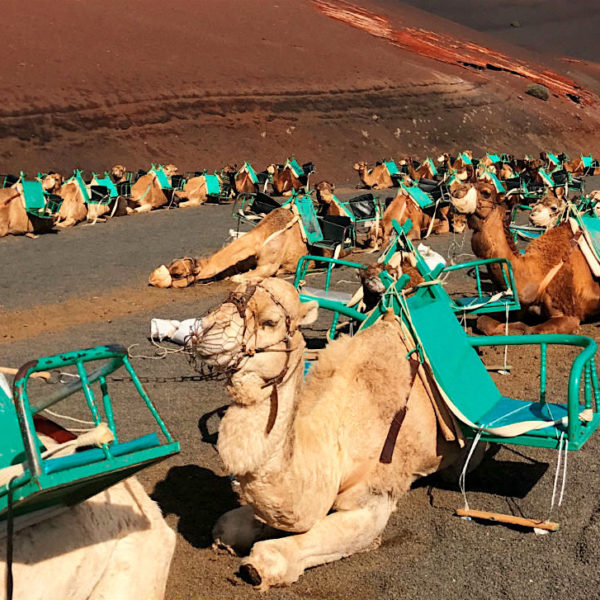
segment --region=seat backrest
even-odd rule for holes
[[[6,391],[10,389],[4,375],[0,373],[0,415],[0,430],[2,434],[0,454],[0,469],[25,461],[25,449],[14,404],[12,399]]]
[[[373,194],[364,194],[353,198],[342,204],[343,207],[351,213],[354,217],[356,219],[364,220],[375,219],[377,212],[375,200]]]
[[[322,241],[334,245],[343,244],[349,236],[348,231],[351,226],[352,222],[349,217],[328,215],[323,217],[317,217],[321,232],[322,232]]]
[[[32,181],[28,181],[22,178],[21,183],[25,200],[25,207],[27,211],[43,211],[45,207],[45,201],[43,187],[41,182],[36,180]]]
[[[221,188],[218,177],[215,175],[206,174],[205,177],[207,192],[208,195],[217,195],[221,192]]]
[[[451,400],[471,422],[477,422],[494,407],[501,398],[500,392],[474,349],[469,342],[468,338],[450,307],[450,303],[440,294],[437,298],[435,288],[442,285],[438,285],[423,289],[423,293],[412,296],[407,299],[412,323],[438,383]]]
[[[298,195],[293,197],[293,201],[299,213],[307,238],[308,243],[312,244],[320,242],[323,240],[323,234],[316,212],[314,205],[310,196],[304,195]]]

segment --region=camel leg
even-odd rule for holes
[[[232,554],[243,555],[248,553],[255,542],[260,539],[265,539],[274,535],[276,530],[256,519],[252,507],[248,505],[245,505],[227,512],[220,517],[213,528],[212,533],[214,541],[213,546],[213,550],[218,550],[223,549]]]
[[[547,333],[568,334],[572,334],[576,332],[580,324],[580,319],[573,316],[557,316],[551,318],[543,323],[531,327],[527,327],[525,333],[530,334],[543,334]]]
[[[232,282],[239,283],[248,283],[255,284],[269,277],[276,276],[283,262],[285,247],[280,238],[276,238],[266,245],[261,248],[257,257],[257,264],[256,268],[245,273],[236,274],[230,278]]]
[[[148,204],[134,208],[133,211],[139,214],[150,212],[152,209],[152,205]]]
[[[505,335],[506,331],[506,324],[504,320],[499,320],[489,315],[482,315],[477,319],[476,328],[484,334],[487,335]],[[528,326],[518,320],[517,322],[509,322],[508,333],[511,335],[519,335],[527,333]]]
[[[287,585],[297,580],[306,568],[334,561],[347,556],[372,549],[379,545],[379,537],[387,523],[394,506],[392,499],[384,495],[372,497],[366,505],[359,509],[331,513],[317,523],[306,533],[272,540],[262,541],[255,544],[249,556],[242,561],[240,572],[262,591],[272,586]]]

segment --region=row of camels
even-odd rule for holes
[[[52,172],[43,177],[42,186],[45,193],[57,196],[62,200],[59,211],[51,217],[41,217],[27,211],[22,185],[18,182],[10,187],[0,189],[0,237],[8,235],[27,235],[34,238],[37,234],[46,233],[55,227],[67,228],[82,222],[95,223],[108,217],[122,216],[134,213],[144,213],[170,205],[186,208],[204,204],[211,194],[212,184],[209,178],[213,177],[221,190],[225,184],[229,185],[231,197],[246,193],[256,193],[262,189],[251,167],[246,164],[240,169],[230,164],[214,175],[202,174],[194,176],[185,181],[183,189],[167,190],[162,188],[160,179],[153,170],[141,175],[131,186],[126,196],[118,195],[105,204],[88,202],[92,186],[99,185],[95,177],[83,185],[75,178],[65,179],[60,173]],[[265,169],[264,178],[270,181],[274,194],[285,195],[307,187],[307,175],[297,176],[291,166],[287,164],[281,165],[271,164]],[[112,167],[108,175],[114,184],[124,184],[127,180],[127,168],[119,164]],[[179,174],[179,169],[174,164],[167,164],[161,169],[169,182]]]

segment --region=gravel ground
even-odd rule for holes
[[[565,503],[552,517],[562,523],[559,533],[539,537],[528,531],[458,520],[452,512],[463,503],[456,485],[449,485],[434,477],[421,481],[400,502],[386,529],[380,549],[310,570],[293,587],[268,591],[266,598],[364,599],[370,598],[546,600],[564,598],[587,600],[598,597],[600,546],[600,501],[598,464],[599,440],[595,435],[582,451],[570,454]],[[181,255],[206,253],[220,247],[233,223],[230,206],[206,206],[195,209],[164,211],[71,230],[33,240],[22,238],[0,239],[3,267],[0,282],[0,365],[18,366],[30,358],[110,342],[138,344],[131,353],[152,356],[154,349],[147,340],[151,317],[187,318],[197,316],[219,303],[230,286],[225,282],[179,290],[153,290],[144,285],[153,267]],[[212,553],[210,531],[217,517],[237,504],[213,445],[219,421],[218,410],[229,402],[221,381],[193,381],[194,372],[181,354],[170,354],[162,360],[133,358],[134,369],[143,377],[172,378],[166,383],[149,381],[145,385],[182,449],[180,454],[139,474],[140,480],[161,506],[168,522],[179,534],[166,595],[169,600],[208,598],[256,598],[256,592],[236,575],[240,559]],[[548,516],[557,453],[552,451],[499,445],[490,449],[483,463],[468,479],[469,499],[473,507],[536,517]],[[509,376],[495,375],[503,392],[527,398],[536,388],[540,361],[529,351],[510,350],[508,359],[513,368]],[[127,383],[113,382],[117,417],[127,436],[139,432],[145,421],[144,413],[132,399]],[[550,354],[549,392],[563,393],[569,368],[567,353]],[[461,252],[470,253],[468,240],[447,235],[430,238],[430,244],[444,255],[464,242]],[[329,322],[325,314],[305,334],[313,342],[323,337]],[[339,289],[355,289],[352,272],[336,273]],[[452,284],[455,291],[473,283],[467,277]],[[598,339],[595,325],[585,325],[582,332]],[[501,362],[501,351],[489,358],[489,362]],[[362,254],[359,260],[372,260],[372,255]]]

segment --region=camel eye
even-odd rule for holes
[[[261,327],[266,328],[272,328],[276,326],[277,324],[277,322],[271,319],[266,319],[261,322]]]
[[[481,193],[482,196],[486,198],[489,198],[490,196],[490,192],[487,190],[482,190]]]

